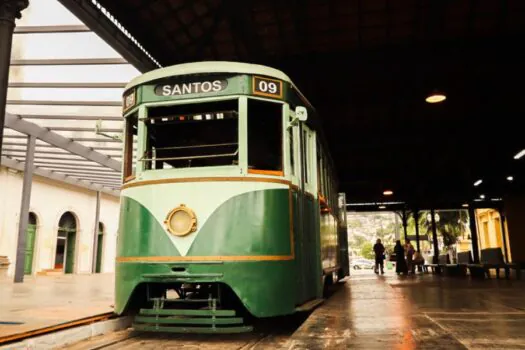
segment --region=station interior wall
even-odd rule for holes
[[[68,211],[74,214],[77,226],[74,273],[92,273],[92,268],[96,207],[96,192],[79,187],[41,177],[35,175],[33,179],[30,206],[30,211],[36,215],[37,223],[32,274],[45,270],[50,270],[54,268],[59,222],[62,215]],[[10,263],[7,276],[14,275],[23,179],[23,172],[0,166],[0,256],[7,256]],[[114,196],[101,193],[99,222],[104,225],[104,234],[102,252],[101,272],[113,272],[116,253],[116,246],[119,212],[119,198]]]

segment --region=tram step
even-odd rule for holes
[[[156,317],[136,316],[134,320],[136,323],[149,324],[172,324],[203,325],[228,325],[243,324],[243,317],[225,317],[217,318],[189,317]]]
[[[215,333],[231,334],[232,333],[242,333],[254,331],[252,326],[223,327],[174,327],[160,326],[141,324],[133,324],[133,328],[138,331],[159,332],[184,333],[210,334]]]
[[[211,301],[210,299],[185,299],[167,298],[150,298],[151,301],[167,302],[184,303],[207,303]]]
[[[227,317],[231,317],[235,316],[235,310],[205,310],[183,309],[140,309],[140,315],[167,316],[210,316]]]

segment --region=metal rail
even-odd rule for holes
[[[62,82],[9,82],[8,86],[11,88],[94,88],[98,89],[103,88],[117,88],[121,89],[125,87],[126,83],[109,83],[105,82],[95,83],[84,83]],[[120,119],[124,119],[121,116]]]
[[[130,64],[122,58],[93,58],[87,59],[83,58],[81,59],[21,59],[11,60],[11,66],[21,66],[34,65],[41,66],[56,65],[60,66],[67,65],[109,65],[126,64]]]
[[[77,326],[89,324],[96,322],[103,321],[116,316],[113,312],[109,312],[89,317],[78,320],[67,322],[60,324],[20,333],[6,336],[0,336],[0,345],[1,345],[15,341],[23,340],[28,338],[53,332],[59,330],[70,328]]]
[[[92,32],[87,26],[83,25],[52,25],[48,26],[21,26],[15,27],[14,34],[38,34],[59,33],[75,33]]]

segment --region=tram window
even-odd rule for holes
[[[123,175],[124,181],[129,177],[133,175],[134,165],[133,149],[134,143],[133,141],[136,140],[137,134],[137,115],[135,114],[127,117],[125,125],[124,146],[124,158]]]
[[[289,128],[288,130],[288,134],[290,149],[290,162],[291,170],[290,168],[291,174],[293,177],[295,174],[295,153],[294,155],[295,149],[294,144],[294,140],[293,133],[294,135],[294,130],[293,128]]]
[[[257,170],[282,171],[283,167],[282,162],[282,104],[249,99],[248,104],[248,171],[256,172]]]
[[[148,109],[148,117],[146,121],[147,133],[146,153],[143,158],[145,169],[160,169],[233,165],[238,164],[238,100],[233,100],[206,103],[156,107]]]
[[[310,163],[309,158],[308,139],[308,134],[306,130],[303,130],[302,141],[302,147],[303,151],[302,151],[304,163],[303,164],[305,170],[304,173],[304,179],[305,183],[309,183],[309,165]]]

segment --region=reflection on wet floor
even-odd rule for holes
[[[294,334],[287,344],[288,349],[490,349],[525,349],[525,283],[521,281],[493,280],[471,280],[467,278],[452,278],[429,275],[419,275],[406,277],[389,274],[378,276],[368,270],[354,274],[338,292],[312,314],[309,318]]]

